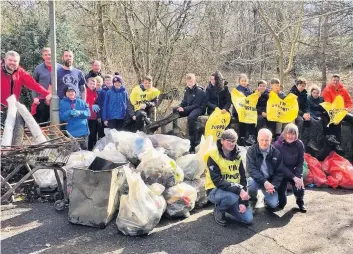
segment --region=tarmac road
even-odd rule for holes
[[[143,237],[128,237],[118,233],[114,219],[104,230],[69,224],[67,218],[67,210],[60,213],[55,211],[52,204],[46,203],[21,203],[10,206],[3,206],[1,217],[2,230],[1,235],[1,253],[5,254],[24,253],[131,253],[170,253],[174,254],[209,253],[245,253],[277,254],[288,253],[316,253],[353,254],[353,191],[349,190],[317,189],[306,190],[305,200],[307,204],[308,214],[297,213],[293,194],[289,198],[287,207],[283,211],[271,213],[260,208],[256,213],[253,226],[244,226],[237,223],[232,223],[226,228],[221,227],[214,223],[211,206],[200,210],[195,210],[189,218],[182,220],[173,220],[164,218],[149,236]]]

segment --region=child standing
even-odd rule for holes
[[[250,146],[256,143],[255,138],[255,130],[256,132],[255,124],[251,124],[243,123],[239,122],[239,130],[240,144],[243,145],[245,144]],[[236,88],[237,90],[246,96],[248,96],[252,93],[250,89],[248,87],[248,78],[246,74],[240,74],[238,80],[238,85]],[[238,115],[234,107],[233,109],[233,117],[238,118]]]
[[[97,103],[101,110],[97,113],[98,129],[98,137],[99,139],[105,136],[104,131],[104,124],[102,121],[102,115],[104,103],[105,96],[107,92],[112,86],[113,85],[112,80],[113,79],[112,75],[105,75],[104,78],[103,84],[101,88],[97,88],[98,96]]]
[[[88,124],[90,132],[88,140],[88,150],[92,150],[97,140],[98,129],[98,125],[97,114],[100,110],[100,108],[98,104],[97,106],[98,93],[96,89],[96,85],[97,83],[96,78],[89,78],[87,81],[86,99],[86,103],[88,104],[90,111],[90,116],[88,120]]]
[[[283,100],[285,98],[285,94],[281,91],[280,80],[276,78],[272,78],[274,79],[271,79],[270,84],[271,91],[272,91],[277,94],[279,98]],[[282,124],[277,122],[269,121],[268,122],[268,129],[270,129],[273,134],[273,140],[278,139],[279,135],[280,136],[282,129]],[[277,130],[278,128],[278,132]]]
[[[76,97],[76,92],[74,87],[68,86],[65,90],[65,96],[60,102],[59,107],[59,111],[60,121],[67,122],[67,130],[73,137],[83,139],[80,142],[80,146],[82,150],[87,150],[88,146],[88,139],[89,131],[87,119],[91,115],[87,104],[82,100]]]
[[[113,79],[113,86],[107,91],[105,96],[103,108],[102,119],[104,121],[104,125],[111,129],[115,129],[120,130],[122,129],[127,110],[128,94],[123,84],[123,80],[121,76],[115,76]]]

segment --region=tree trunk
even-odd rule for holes
[[[103,5],[104,3],[103,1],[99,1],[98,4],[97,9],[98,7],[98,54],[99,58],[104,64],[102,67],[102,71],[104,72],[106,67],[108,69],[107,53],[106,49],[105,38],[105,32],[104,21],[103,19],[105,6]]]
[[[323,24],[322,29],[323,27],[322,35],[320,39],[320,46],[321,50],[320,54],[321,62],[322,84],[322,90],[326,87],[327,77],[327,71],[326,52],[328,40],[328,25],[329,17],[327,14],[324,18]],[[321,28],[322,27],[318,28],[321,29]]]

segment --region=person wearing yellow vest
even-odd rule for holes
[[[204,158],[207,165],[205,188],[208,194],[209,201],[215,204],[214,215],[216,223],[222,226],[226,226],[225,214],[228,213],[236,220],[246,224],[251,224],[253,220],[253,215],[251,210],[248,206],[249,195],[246,190],[247,183],[244,166],[240,156],[240,152],[236,144],[238,137],[237,133],[232,128],[224,131],[217,143],[217,147],[206,153],[205,158]]]
[[[149,74],[142,79],[142,84],[135,87],[133,89],[130,96],[130,102],[133,109],[130,115],[135,123],[135,129],[141,131],[144,129],[145,124],[151,124],[151,119],[155,113],[156,107],[158,103],[158,96],[160,95],[160,91],[156,88],[152,86],[152,78]]]

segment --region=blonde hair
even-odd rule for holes
[[[100,76],[96,76],[94,79],[98,82],[96,83],[101,83],[102,85],[103,81],[103,78]]]
[[[248,77],[245,73],[241,73],[240,75],[239,73],[238,81],[239,83],[241,79],[246,79],[248,83],[249,80]]]
[[[286,125],[282,133],[284,139],[288,133],[293,134],[297,135],[296,136],[296,140],[298,139],[299,135],[299,131],[297,126],[293,123],[290,123]]]

